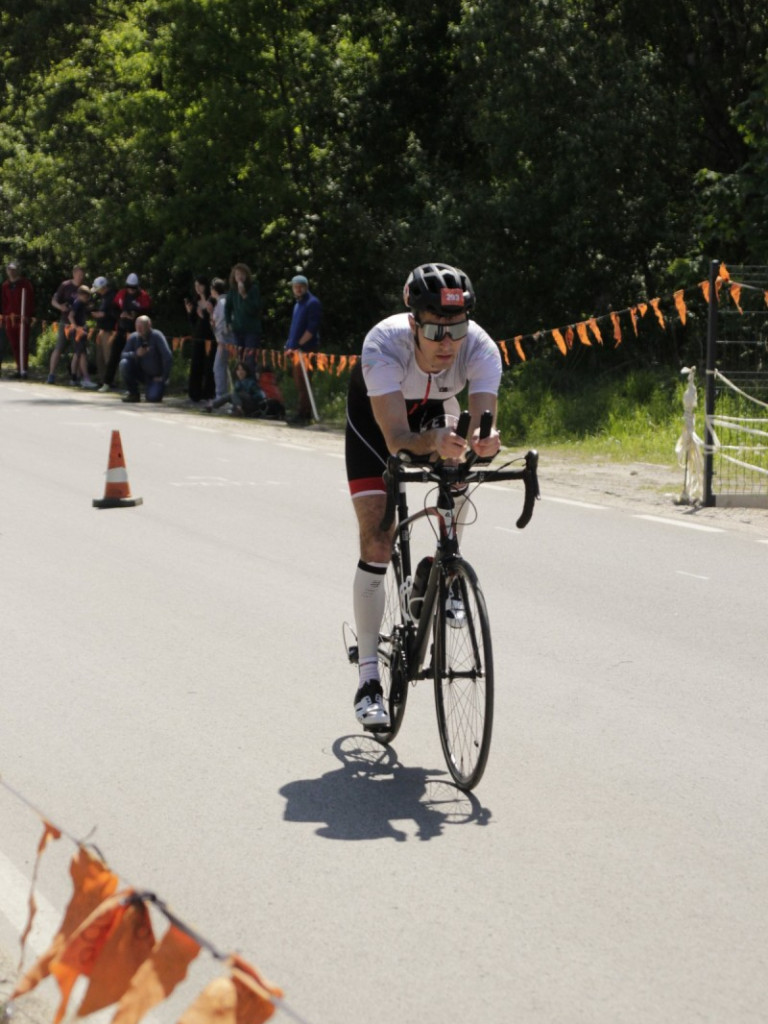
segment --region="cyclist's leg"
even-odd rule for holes
[[[379,528],[385,505],[385,498],[381,495],[360,495],[353,502],[358,521],[360,540],[360,555],[353,582],[353,607],[358,646],[359,681],[354,703],[357,717],[364,725],[389,726],[389,719],[383,701],[379,660],[379,637],[386,604],[386,578],[391,552],[391,532],[383,533]]]
[[[356,715],[364,726],[389,727],[389,718],[383,699],[380,677],[378,645],[382,619],[385,608],[385,578],[390,559],[393,529],[385,532],[379,529],[386,503],[382,474],[386,464],[386,445],[375,421],[360,373],[352,375],[347,404],[347,422],[345,442],[346,467],[350,490],[358,523],[360,556],[353,581],[353,602],[359,661],[359,684],[354,700]]]
[[[478,783],[484,771],[490,747],[493,713],[494,679],[490,629],[485,602],[474,571],[465,561],[459,559],[452,572],[446,572],[441,579],[439,612],[435,619],[435,642],[434,675],[437,716],[441,741],[449,770],[461,788],[470,789]],[[463,607],[463,621],[459,629],[447,619],[446,604],[452,591],[458,593]]]

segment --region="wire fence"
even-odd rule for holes
[[[724,271],[718,262],[713,262],[710,274],[705,453],[706,458],[704,504],[768,507],[768,266],[733,266]]]

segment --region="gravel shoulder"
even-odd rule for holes
[[[550,457],[544,450],[540,454],[539,478],[542,494],[579,501],[622,507],[639,514],[649,514],[694,522],[704,525],[768,535],[768,508],[732,507],[703,507],[680,502],[684,483],[684,472],[672,459],[668,465],[640,462],[613,462],[604,458],[554,455]]]

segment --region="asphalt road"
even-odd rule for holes
[[[768,764],[765,644],[767,533],[580,499],[549,476],[542,452],[542,499],[527,530],[513,528],[521,497],[513,487],[486,488],[478,497],[479,522],[466,530],[464,552],[480,575],[491,614],[497,677],[496,723],[488,770],[475,794],[463,796],[449,782],[439,745],[430,688],[422,683],[411,696],[403,731],[388,752],[360,735],[352,713],[354,674],[344,656],[340,624],[351,616],[350,583],[358,553],[338,436],[146,407],[123,407],[115,398],[0,381],[0,776],[74,838],[91,837],[122,880],[156,893],[219,951],[237,950],[286,990],[286,1009],[276,1017],[323,1024],[466,1021],[487,1024],[765,1022],[768,1002]],[[0,963],[12,977],[40,824],[34,812],[0,786]],[[70,895],[67,865],[74,848],[65,836],[44,855],[39,882],[39,914],[30,952],[45,947]],[[145,502],[140,508],[98,512],[90,503],[102,494],[111,432],[120,430],[132,492]],[[154,1016],[171,1023],[220,966],[206,952],[179,993]]]

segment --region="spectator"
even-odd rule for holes
[[[259,286],[253,278],[250,268],[245,263],[237,263],[232,268],[229,280],[230,289],[227,295],[225,309],[226,324],[235,336],[235,341],[238,348],[238,357],[255,368],[256,354],[262,340],[261,305]]]
[[[162,401],[172,367],[172,353],[164,334],[153,328],[151,319],[145,315],[139,315],[136,320],[136,331],[129,336],[125,344],[120,363],[120,373],[126,389],[123,402],[140,402],[139,386],[142,382],[145,386],[145,401],[158,403]]]
[[[204,276],[196,276],[194,283],[195,295],[193,299],[185,298],[185,307],[192,326],[191,343],[192,347],[188,382],[188,397],[193,404],[197,404],[202,400],[212,399],[215,395],[213,368],[215,353],[209,305],[208,279]]]
[[[231,414],[240,417],[260,417],[265,414],[267,405],[266,395],[259,385],[258,375],[245,362],[239,361],[236,368],[236,380],[233,391],[209,403],[203,409],[210,413],[228,403],[232,404]]]
[[[127,337],[134,331],[137,316],[149,314],[151,307],[151,299],[148,293],[141,288],[138,276],[133,272],[126,277],[125,286],[116,293],[115,300],[117,315],[116,333],[112,345],[105,373],[105,383],[109,390],[115,386],[115,379]]]
[[[319,350],[319,330],[322,308],[320,301],[309,289],[307,277],[301,275],[297,275],[292,278],[291,284],[295,300],[289,334],[284,348],[288,351],[295,351],[293,370],[293,378],[298,398],[298,409],[290,422],[299,426],[310,422],[312,415],[312,407],[309,389],[309,381],[311,374],[301,353]]]
[[[2,283],[0,306],[6,335],[13,354],[17,369],[14,375],[14,379],[26,379],[28,372],[29,344],[29,326],[34,304],[34,290],[31,282],[20,274],[19,264],[12,259],[6,265],[7,279]]]
[[[115,304],[116,290],[104,276],[99,276],[94,280],[92,287],[94,307],[91,314],[96,323],[97,329],[95,344],[97,375],[102,385],[99,391],[109,391],[110,387],[106,382],[106,370],[115,334],[118,310]]]
[[[210,285],[211,297],[209,301],[209,309],[213,331],[216,341],[216,351],[214,359],[213,370],[215,389],[215,400],[224,397],[229,391],[229,370],[230,352],[235,343],[234,337],[227,327],[225,310],[227,289],[226,282],[220,278],[214,278]]]
[[[98,386],[90,378],[88,364],[88,334],[86,326],[88,315],[90,311],[91,291],[88,286],[83,284],[78,288],[76,296],[72,303],[68,316],[68,333],[73,341],[73,355],[71,365],[71,376],[73,384],[79,381],[81,387],[87,389],[94,389]]]
[[[69,311],[76,297],[78,288],[83,284],[84,276],[84,269],[79,265],[74,265],[72,272],[72,277],[61,283],[51,300],[51,304],[59,313],[58,335],[56,344],[51,354],[47,384],[56,384],[55,372],[60,359],[68,344]]]
[[[285,420],[285,407],[282,393],[276,379],[274,370],[269,367],[265,367],[260,374],[259,384],[266,397],[266,410],[264,414],[265,418],[279,420]]]

